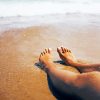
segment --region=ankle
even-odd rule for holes
[[[46,68],[45,67],[46,73],[48,73],[54,70],[55,68],[55,64],[52,62],[50,61],[45,64]]]

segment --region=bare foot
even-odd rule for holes
[[[47,71],[48,70],[50,66],[49,66],[52,62],[53,64],[51,53],[51,49],[49,48],[50,49],[46,49],[42,52],[41,53],[39,59],[40,62],[42,66],[41,65],[42,68],[40,69],[43,69],[46,73]]]
[[[58,49],[57,47],[57,51],[61,59],[67,64],[72,65],[72,63],[78,62],[77,61],[77,60],[73,54],[72,54],[71,50],[68,49],[63,47],[59,47]]]
[[[65,63],[70,65],[78,69],[79,70],[81,71],[79,72],[87,72],[96,71],[100,71],[100,64],[85,64],[78,62],[78,61],[69,49],[62,47],[58,48],[57,47],[57,51],[60,57]]]

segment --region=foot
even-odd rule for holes
[[[87,72],[96,71],[100,71],[100,64],[85,64],[78,62],[78,61],[69,49],[62,47],[58,48],[57,47],[57,51],[60,57],[65,63],[70,65],[76,68],[81,72]]]
[[[72,64],[77,62],[77,60],[73,54],[72,54],[71,50],[68,49],[63,47],[59,47],[61,48],[57,48],[57,51],[60,57],[66,64],[71,65],[72,65]]]
[[[52,62],[53,64],[51,53],[51,49],[49,48],[50,49],[46,49],[42,52],[41,53],[39,59],[39,60],[41,64],[41,69],[43,69],[46,73],[47,71],[48,70],[50,66],[49,66]]]

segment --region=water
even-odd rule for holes
[[[100,14],[100,0],[0,0],[0,15],[1,17],[10,16],[26,16],[41,15],[55,14],[59,14],[74,13],[80,13],[95,14]]]
[[[0,0],[0,31],[9,30],[7,29],[14,28],[20,28],[24,27],[37,26],[42,25],[42,26],[46,24],[58,24],[57,28],[61,23],[67,23],[69,27],[71,22],[71,28],[74,24],[75,27],[84,27],[84,24],[86,28],[86,26],[97,27],[97,29],[100,25],[100,0]],[[65,27],[67,27],[66,24],[65,25]],[[78,21],[78,23],[76,22]],[[76,24],[77,23],[77,26]]]

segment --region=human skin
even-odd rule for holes
[[[55,63],[53,63],[52,58],[51,52],[52,53],[50,49],[45,49],[40,55],[39,60],[42,65],[43,69],[47,74],[50,78],[51,79],[54,86],[55,87],[60,91],[66,94],[74,94],[78,96],[84,100],[100,100],[100,73],[99,71],[95,71],[84,73],[80,73],[82,74],[78,73],[72,72],[68,70],[64,70],[58,69],[55,67]],[[64,55],[68,50],[71,53],[70,51],[65,48],[67,50],[63,51],[62,47],[60,50],[58,47],[57,51],[60,53],[58,54],[63,53]],[[68,59],[66,60],[67,64],[69,62]],[[70,55],[67,53],[66,57],[67,57]],[[70,58],[71,60],[71,57]]]
[[[100,71],[100,64],[91,64],[79,62],[76,58],[72,53],[71,50],[68,49],[64,47],[61,47],[57,48],[57,51],[60,57],[65,63],[70,65],[71,66],[75,67],[76,68],[81,72],[83,73],[84,72],[99,71]]]

